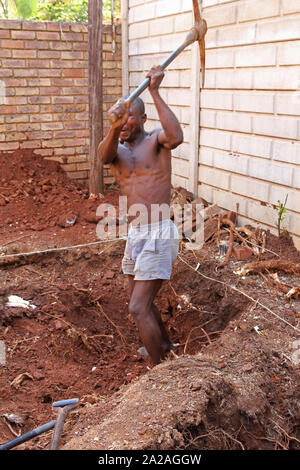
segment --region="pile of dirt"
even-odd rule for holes
[[[46,251],[35,256],[22,256],[10,259],[4,258],[7,254],[98,240],[95,231],[95,209],[100,202],[90,200],[84,187],[68,179],[57,165],[25,153],[20,164],[16,154],[11,156],[10,171],[6,159],[1,160],[1,193],[7,201],[0,208],[0,243],[2,247],[0,289],[0,340],[5,347],[6,357],[0,355],[0,440],[1,444],[55,418],[52,402],[63,399],[78,397],[81,405],[66,420],[60,448],[76,449],[300,449],[299,427],[300,301],[295,297],[288,298],[285,293],[268,282],[271,272],[250,272],[244,276],[239,274],[246,262],[231,257],[226,265],[216,239],[210,239],[201,250],[191,250],[183,242],[170,279],[163,284],[156,301],[173,342],[178,344],[177,357],[171,356],[156,368],[138,352],[141,344],[134,321],[128,314],[128,283],[120,271],[125,241],[118,240],[60,251]],[[247,263],[280,260],[294,264],[299,262],[299,254],[287,233],[278,238],[266,231],[265,252],[247,258]],[[16,449],[48,449],[52,435],[50,431],[21,445]],[[278,271],[276,273],[282,285],[296,286],[300,283],[297,271]],[[78,216],[75,224],[64,228],[58,219],[70,210]],[[10,295],[17,295],[35,307],[14,307],[7,305]],[[117,191],[106,191],[103,200],[115,204],[119,195]],[[42,188],[37,195],[34,187]]]
[[[1,170],[0,183],[0,233],[5,231],[22,230],[42,231],[47,228],[57,226],[66,228],[75,224],[97,223],[96,210],[100,200],[89,200],[89,190],[84,185],[68,178],[58,162],[45,159],[33,154],[32,150],[23,150],[8,154],[0,154],[0,166]],[[107,199],[103,198],[100,202],[115,201],[117,196],[115,191],[108,193]]]

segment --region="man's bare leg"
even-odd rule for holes
[[[158,309],[154,306],[153,302],[162,284],[162,280],[158,279],[157,280],[143,281],[134,281],[134,284],[130,281],[132,289],[129,306],[129,311],[135,320],[140,334],[141,339],[154,364],[158,364],[164,357],[166,351],[170,349],[170,341],[160,316]]]
[[[163,337],[163,342],[162,346],[165,353],[166,353],[175,348],[168,334],[164,324],[162,320],[161,315],[159,310],[154,303],[153,301],[151,307],[152,308],[152,312],[155,317],[161,331],[162,339]],[[130,300],[135,285],[134,276],[129,275],[128,278],[129,292]]]

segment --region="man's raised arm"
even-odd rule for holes
[[[164,73],[161,66],[151,68],[147,75],[150,79],[150,83],[148,88],[153,100],[157,110],[162,127],[162,131],[158,134],[158,140],[159,144],[168,149],[173,149],[180,145],[183,141],[183,133],[180,125],[175,115],[164,101],[160,95],[158,90],[161,83],[164,77]]]
[[[120,133],[123,127],[126,123],[128,119],[129,115],[130,102],[126,103],[123,99],[120,99],[111,109],[110,107],[109,113],[113,113],[119,117],[111,126],[108,133],[104,139],[100,143],[98,147],[98,154],[103,164],[111,163],[115,158],[117,154]]]

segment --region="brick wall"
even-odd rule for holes
[[[88,177],[89,164],[88,160],[89,146],[88,105],[88,26],[80,23],[66,23],[0,20],[0,151],[11,151],[30,148],[38,155],[59,161],[70,176],[85,181]],[[116,53],[112,55],[112,38],[110,25],[105,25],[103,35],[104,133],[108,125],[106,111],[121,94],[121,70],[120,27],[117,28],[117,46]],[[112,179],[106,166],[105,171],[105,182],[111,182]]]
[[[200,134],[196,159],[192,156],[195,130],[193,126],[195,105],[195,56],[191,47],[182,53],[168,69],[162,89],[162,95],[175,112],[184,128],[184,144],[174,152],[172,182],[190,188],[194,164],[198,165],[198,194],[226,208],[240,211],[239,223],[255,223],[275,231],[278,199],[283,202],[288,194],[287,206],[288,214],[284,226],[294,237],[296,245],[300,248],[300,57],[300,0],[202,0],[202,12],[208,24],[206,39],[207,66],[205,87],[200,94]],[[129,76],[131,89],[138,84],[144,73],[153,63],[157,64],[182,41],[193,22],[191,0],[175,0],[171,2],[164,0],[129,0]],[[150,127],[158,124],[157,116],[149,95],[145,93]]]

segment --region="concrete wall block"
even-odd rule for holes
[[[234,51],[233,49],[221,49],[217,50],[213,49],[215,50],[208,50],[206,54],[206,69],[213,69],[226,68],[230,67],[230,68],[234,67],[235,62]]]
[[[273,159],[275,160],[293,164],[300,164],[300,143],[295,142],[283,141],[274,141],[273,148]]]
[[[248,157],[231,153],[216,150],[214,153],[214,167],[226,170],[227,171],[244,175],[247,175],[248,167]]]
[[[287,68],[280,67],[282,68],[272,68],[256,69],[253,75],[254,79],[253,88],[257,89],[284,90],[298,90],[300,86],[300,67],[295,67]]]
[[[247,21],[255,20],[269,17],[273,17],[279,15],[280,4],[280,0],[249,0],[247,1],[241,1],[237,2],[238,4],[238,21],[242,22]]]
[[[275,99],[275,109],[277,114],[293,115],[298,117],[299,119],[300,111],[300,92],[296,92],[287,94],[288,93],[280,94],[276,94]]]
[[[199,165],[198,180],[203,183],[213,186],[217,188],[227,189],[228,190],[230,186],[230,177],[231,177],[230,173],[225,172],[217,169],[202,165]]]
[[[251,133],[252,129],[252,116],[249,114],[237,112],[224,112],[218,111],[216,118],[216,126],[218,129],[227,130],[238,132]]]
[[[174,152],[173,150],[174,156],[176,150],[176,156],[179,158],[183,159],[190,160],[191,154],[191,144],[187,142],[183,142],[179,147],[178,146]]]
[[[249,217],[259,222],[265,226],[267,225],[269,226],[273,226],[274,228],[277,218],[277,211],[275,210],[271,207],[263,205],[255,201],[248,200],[248,217]]]
[[[153,20],[147,23],[149,26],[149,35],[152,36],[162,35],[173,33],[174,29],[174,17],[170,16],[172,17],[166,17]],[[185,31],[185,29],[181,29],[183,30],[178,30],[181,31]],[[182,15],[181,15],[177,18],[181,18]],[[174,32],[177,32],[176,28]]]
[[[156,15],[157,17],[168,16],[176,14],[181,12],[181,0],[172,0],[172,3],[168,0],[160,0],[160,1],[156,3]]]
[[[199,183],[197,187],[197,196],[200,197],[204,198],[208,203],[213,203],[213,194],[214,188],[213,188],[210,186],[203,183]]]
[[[240,195],[234,194],[228,191],[224,191],[214,188],[212,192],[212,203],[217,205],[222,208],[228,210],[237,211],[237,204],[238,206],[238,210],[239,214],[247,215],[247,207],[248,203],[247,198]]]
[[[256,41],[259,42],[266,42],[266,43],[283,41],[284,40],[290,40],[299,39],[299,18],[293,18],[285,19],[279,18],[271,21],[265,22],[261,22],[257,24],[257,28]]]
[[[231,26],[224,28],[219,28],[217,35],[217,43],[218,47],[222,47],[242,45],[251,44],[256,42],[256,24],[252,23],[247,25],[237,25]]]
[[[129,12],[129,24],[135,23],[143,21],[146,21],[150,19],[155,18],[156,3],[149,3],[143,2],[142,4],[130,9]]]
[[[182,88],[189,88],[191,87],[192,79],[192,71],[190,70],[181,70],[183,71],[179,71],[179,87]]]
[[[298,0],[282,0],[282,10],[283,14],[299,13],[300,11],[300,5]]]
[[[174,23],[174,32],[185,32],[189,31],[192,27],[194,23],[193,14],[192,12],[181,14],[174,17],[173,16]],[[189,2],[190,6],[191,9],[191,2]]]
[[[300,214],[289,214],[289,231],[294,234],[299,236],[300,232]],[[300,238],[299,238],[298,243],[299,245],[300,239]]]
[[[293,139],[297,139],[298,133],[298,124],[297,119],[281,117],[271,117],[267,116],[255,115],[253,118],[253,131],[255,134],[269,136],[279,137]]]
[[[285,206],[287,210],[291,210],[296,212],[300,211],[299,203],[300,199],[300,190],[295,190],[281,186],[276,185],[272,184],[270,190],[269,203],[277,206],[279,200],[283,205],[286,199],[286,205]],[[300,231],[299,234],[300,236]]]
[[[200,127],[204,127],[213,128],[217,127],[216,124],[216,111],[214,110],[203,109],[200,114]]]
[[[160,37],[160,52],[166,52],[170,53],[174,51],[177,47],[183,43],[186,36],[186,34],[184,33],[178,33],[170,35],[169,35],[167,39],[163,36]],[[189,50],[192,46],[189,46],[185,49]]]
[[[281,43],[278,47],[278,64],[281,65],[299,65],[300,63],[300,41],[290,41],[285,43]]]
[[[300,189],[300,168],[299,166],[295,168],[293,168],[293,179],[292,186],[297,189]]]
[[[129,40],[133,39],[137,39],[141,38],[148,37],[149,32],[149,23],[147,22],[142,22],[140,23],[134,23],[130,25],[129,26],[129,33],[128,31],[129,36]]]
[[[246,67],[269,66],[276,66],[276,54],[277,52],[275,44],[265,45],[267,44],[262,45],[260,44],[258,45],[244,46],[237,49],[235,53],[235,63],[236,67]]]
[[[168,100],[167,100],[169,105],[175,105],[180,106],[184,103],[185,106],[190,106],[192,103],[192,94],[190,90],[188,89],[181,89],[180,91],[175,89],[169,89],[168,92]]]
[[[182,187],[188,190],[189,190],[189,180],[186,178],[173,174],[171,176],[171,184],[175,187]]]
[[[232,139],[232,149],[233,153],[235,153],[256,156],[264,158],[271,158],[272,146],[272,139],[269,139],[252,135],[237,134],[233,134]]]
[[[189,178],[189,162],[186,160],[182,160],[178,158],[173,157],[172,160],[172,172],[176,175],[187,178]]]
[[[233,110],[233,96],[232,92],[216,91],[203,89],[201,92],[201,108],[229,110]]]
[[[272,114],[274,111],[274,94],[270,92],[264,92],[258,93],[254,92],[247,93],[249,92],[240,93],[236,92],[233,96],[233,109],[236,111],[242,111],[260,113],[268,113]]]
[[[266,183],[255,180],[245,176],[236,175],[232,175],[231,182],[231,191],[237,194],[246,196],[247,197],[261,201],[266,202],[269,200],[269,195],[270,185]]]
[[[199,164],[200,164],[212,167],[214,166],[214,150],[201,146],[199,150]]]
[[[232,133],[213,129],[200,128],[200,145],[203,145],[207,147],[219,149],[224,150],[231,150],[231,143]]]
[[[293,167],[283,164],[276,163],[272,161],[268,160],[259,159],[252,157],[249,161],[248,172],[249,176],[260,179],[261,180],[268,181],[287,186],[292,186],[293,180]]]
[[[245,69],[228,69],[226,70],[221,70],[217,72],[216,77],[216,87],[222,89],[230,89],[234,90],[243,89],[252,89],[253,77],[253,70]]]
[[[204,17],[207,22],[208,28],[217,27],[217,26],[233,24],[236,22],[236,10],[237,12],[236,4],[230,4],[222,6],[219,5],[214,8],[211,8],[205,11]]]
[[[180,122],[183,124],[191,124],[191,118],[192,120],[191,111],[190,107],[181,107],[180,110]],[[177,116],[179,117],[178,114]]]

